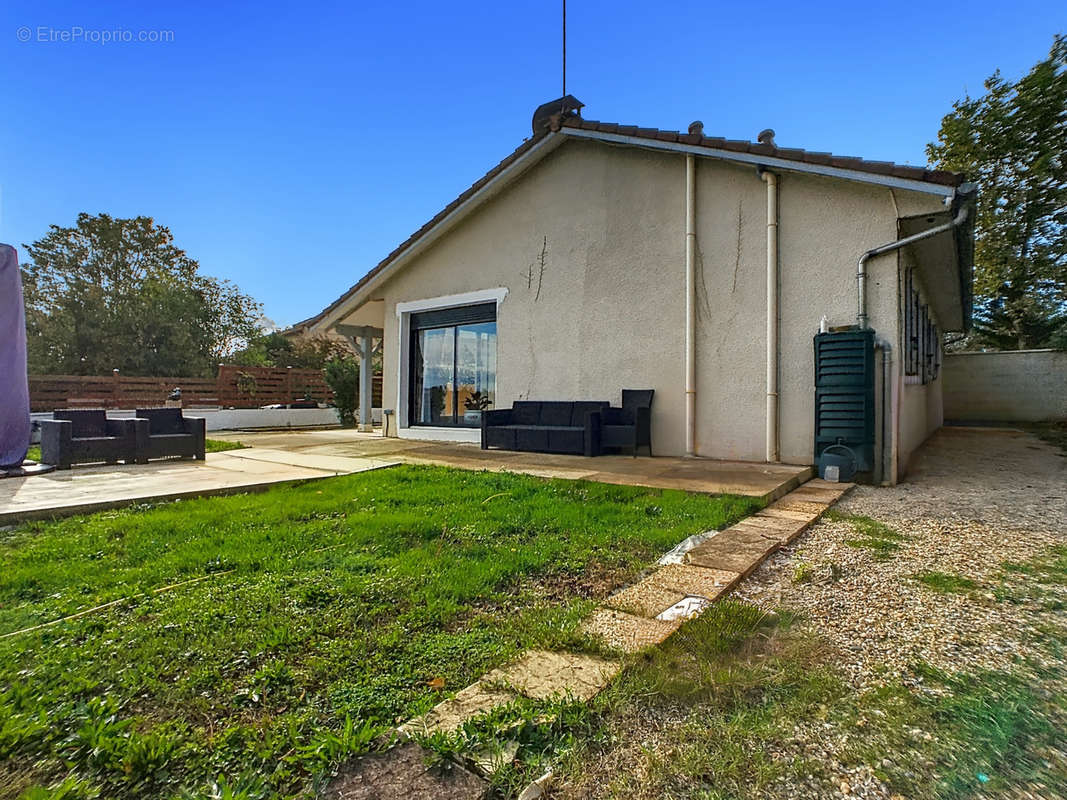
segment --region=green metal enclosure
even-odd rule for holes
[[[874,466],[875,434],[875,366],[873,330],[851,329],[817,334],[814,338],[815,387],[815,431],[814,452],[816,465],[828,446],[843,445],[855,453],[856,472],[870,472]]]

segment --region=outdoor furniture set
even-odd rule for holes
[[[628,449],[636,458],[638,447],[647,447],[651,457],[651,418],[650,413],[654,390],[622,390],[622,408],[613,408],[607,401],[516,401],[510,409],[485,410],[481,415],[481,448],[596,456],[608,449]]]
[[[114,463],[146,463],[151,459],[178,457],[204,460],[206,431],[204,418],[184,417],[180,408],[137,409],[133,418],[109,419],[104,410],[55,410],[52,420],[41,420],[41,462],[68,470],[73,464],[97,462]]]

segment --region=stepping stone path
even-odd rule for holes
[[[601,640],[607,647],[629,654],[663,642],[687,619],[725,595],[776,550],[792,542],[828,508],[854,486],[848,483],[831,483],[815,478],[744,520],[699,542],[683,555],[684,563],[659,566],[635,583],[614,594],[585,621],[580,631]],[[563,695],[585,701],[591,699],[615,677],[621,669],[620,661],[582,654],[532,650],[513,664],[494,670],[423,715],[400,726],[401,736],[455,730],[466,720],[524,696],[540,700]],[[401,769],[408,770],[413,781],[446,780],[428,771],[420,747],[409,742],[377,756],[366,756],[349,763],[332,785],[326,796],[340,800],[361,798],[424,797],[412,782],[407,794],[359,793],[368,780],[390,784]],[[484,795],[487,785],[480,778],[457,766],[458,773],[425,797],[458,798],[479,797],[483,794],[458,794],[449,792],[474,791],[475,781]],[[490,772],[489,762],[500,765],[498,759],[477,759],[481,771]]]

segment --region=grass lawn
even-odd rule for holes
[[[583,647],[575,628],[597,598],[689,534],[730,523],[756,509],[752,500],[410,465],[247,495],[194,500],[23,526],[0,533],[0,635],[119,600],[100,612],[0,639],[0,797],[310,797],[333,764],[370,746],[377,735],[530,647]]]
[[[243,449],[247,446],[235,441],[228,441],[209,439],[205,439],[205,449],[207,453],[239,449]],[[39,462],[41,459],[41,451],[39,445],[31,445],[28,450],[26,458],[29,460]]]

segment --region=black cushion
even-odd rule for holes
[[[59,420],[68,420],[72,423],[71,430],[73,438],[103,438],[108,436],[106,412],[102,410],[68,410],[54,410],[53,418]]]
[[[149,420],[149,436],[176,434],[182,434],[186,433],[181,408],[155,408],[151,409],[136,409],[137,418],[144,418]]]
[[[540,415],[541,403],[529,401],[518,401],[513,404],[512,411],[512,424],[537,425],[540,421]]]
[[[547,426],[569,426],[571,423],[571,417],[574,404],[571,402],[551,401],[541,403],[540,424]]]

